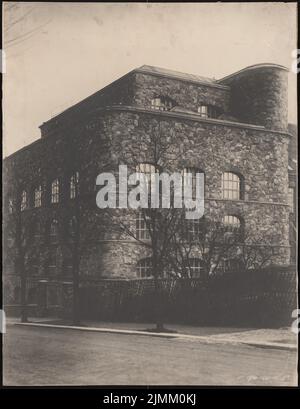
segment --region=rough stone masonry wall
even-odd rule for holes
[[[160,121],[161,138],[169,138],[170,148],[165,158],[169,170],[178,171],[187,166],[201,168],[206,174],[205,197],[206,211],[215,217],[220,218],[225,214],[233,214],[243,218],[247,229],[253,236],[262,238],[267,243],[272,242],[277,249],[276,264],[289,264],[289,232],[288,225],[289,209],[287,201],[288,177],[287,171],[288,139],[282,134],[218,124],[174,118],[170,115],[117,111],[105,114],[102,127],[103,134],[99,139],[99,153],[101,144],[109,145],[114,158],[110,165],[114,172],[120,163],[126,163],[131,167],[139,156],[141,161],[151,161],[151,156],[143,144],[151,133],[156,132]],[[101,244],[101,268],[98,264],[98,271],[105,276],[113,275],[128,276],[135,276],[137,261],[145,256],[145,250],[133,243],[120,240],[110,241],[108,232],[105,243]],[[245,178],[245,200],[237,201],[223,200],[221,194],[221,176],[223,171],[232,171],[240,173]],[[93,274],[93,258],[99,257],[100,250],[96,250],[95,256],[91,255],[89,271]],[[133,157],[132,153],[133,149],[141,153]]]
[[[230,98],[230,109],[231,113],[243,122],[265,126],[268,129],[287,130],[288,122],[288,83],[287,70],[282,68],[272,67],[262,67],[254,69],[246,70],[223,81],[224,84],[229,85],[231,89]]]
[[[169,97],[176,101],[177,104],[196,113],[199,105],[212,105],[218,107],[224,112],[228,112],[229,98],[229,88],[227,87],[216,86],[216,87],[203,84],[197,84],[181,81],[176,79],[161,77],[147,74],[137,73],[135,75],[135,83],[134,104],[143,107],[151,107],[151,99],[160,95]]]

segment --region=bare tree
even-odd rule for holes
[[[207,279],[211,275],[217,274],[220,270],[225,268],[224,262],[229,261],[228,270],[237,269],[242,272],[252,269],[259,269],[263,268],[272,262],[274,254],[274,248],[271,243],[267,242],[266,238],[258,237],[241,227],[239,228],[224,224],[219,221],[211,220],[206,217],[201,218],[203,219],[190,221],[182,220],[180,227],[179,234],[174,235],[174,246],[175,262],[173,263],[177,271],[184,276],[191,277],[192,271],[190,263],[190,259],[195,256],[201,260],[202,273],[202,277]]]
[[[173,238],[181,221],[182,209],[175,209],[171,199],[169,208],[157,208],[151,207],[149,202],[149,208],[143,208],[132,211],[116,209],[108,209],[106,212],[115,230],[128,237],[131,237],[148,250],[152,261],[152,274],[154,282],[155,297],[154,306],[156,325],[156,330],[161,331],[165,330],[163,322],[162,306],[163,300],[163,289],[161,285],[161,279],[169,273],[169,261],[173,243]],[[170,159],[169,155],[172,144],[171,140],[162,136],[162,125],[159,119],[156,124],[156,128],[150,133],[141,137],[140,144],[140,149],[135,149],[135,145],[122,152],[119,158],[120,163],[126,163],[134,171],[143,173],[146,170],[140,168],[140,163],[148,164],[150,168],[150,172],[145,174],[148,193],[151,189],[151,185],[155,173],[167,172],[172,168],[174,159]],[[141,238],[136,230],[135,223],[130,216],[138,213],[139,211],[148,233],[148,239]],[[151,201],[151,195],[149,195],[147,200]]]
[[[34,222],[34,216],[31,212],[26,212],[26,203],[23,195],[28,194],[19,187],[17,187],[7,203],[8,208],[4,217],[4,235],[5,239],[4,243],[6,256],[13,260],[15,267],[15,271],[19,274],[20,278],[21,302],[21,322],[28,322],[27,293],[28,270],[32,267],[32,260],[37,254],[37,250],[33,245],[32,247],[35,223]]]

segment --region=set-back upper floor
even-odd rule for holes
[[[44,123],[40,126],[42,138],[55,134],[58,129],[77,119],[100,108],[119,105],[143,108],[146,110],[173,111],[188,115],[197,115],[204,119],[209,118],[220,121],[225,120],[263,126],[267,129],[287,131],[287,77],[288,71],[285,67],[275,64],[258,64],[246,68],[219,80],[164,69],[145,65],[133,70],[104,88]]]

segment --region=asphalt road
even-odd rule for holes
[[[5,385],[274,385],[296,385],[296,372],[297,356],[295,351],[261,348],[242,345],[205,344],[195,340],[173,339],[148,336],[88,332],[75,330],[25,327],[10,325],[4,337],[4,371],[3,380]]]

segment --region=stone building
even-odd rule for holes
[[[205,210],[228,223],[245,226],[247,230],[271,243],[275,250],[274,264],[285,265],[291,263],[291,234],[289,223],[294,214],[289,200],[296,186],[294,169],[289,164],[289,147],[292,136],[289,132],[287,118],[287,68],[268,63],[251,66],[218,80],[147,66],[135,69],[109,85],[41,125],[41,138],[4,159],[4,208],[7,225],[18,213],[23,226],[29,225],[26,253],[29,282],[69,281],[72,277],[70,249],[74,213],[80,209],[85,232],[82,238],[84,249],[80,265],[80,275],[96,278],[133,278],[147,275],[150,270],[147,251],[133,239],[117,235],[110,227],[96,204],[96,177],[100,172],[117,171],[119,164],[126,163],[133,168],[138,163],[151,164],[147,149],[142,148],[141,141],[154,132],[159,132],[161,138],[170,142],[169,157],[172,161],[172,170],[195,169],[205,173]],[[4,267],[7,304],[13,304],[18,297],[19,287],[19,276],[14,258],[15,238],[8,226],[5,236]],[[131,213],[141,238],[145,233],[137,214]],[[201,272],[201,263],[194,259],[195,276]]]

